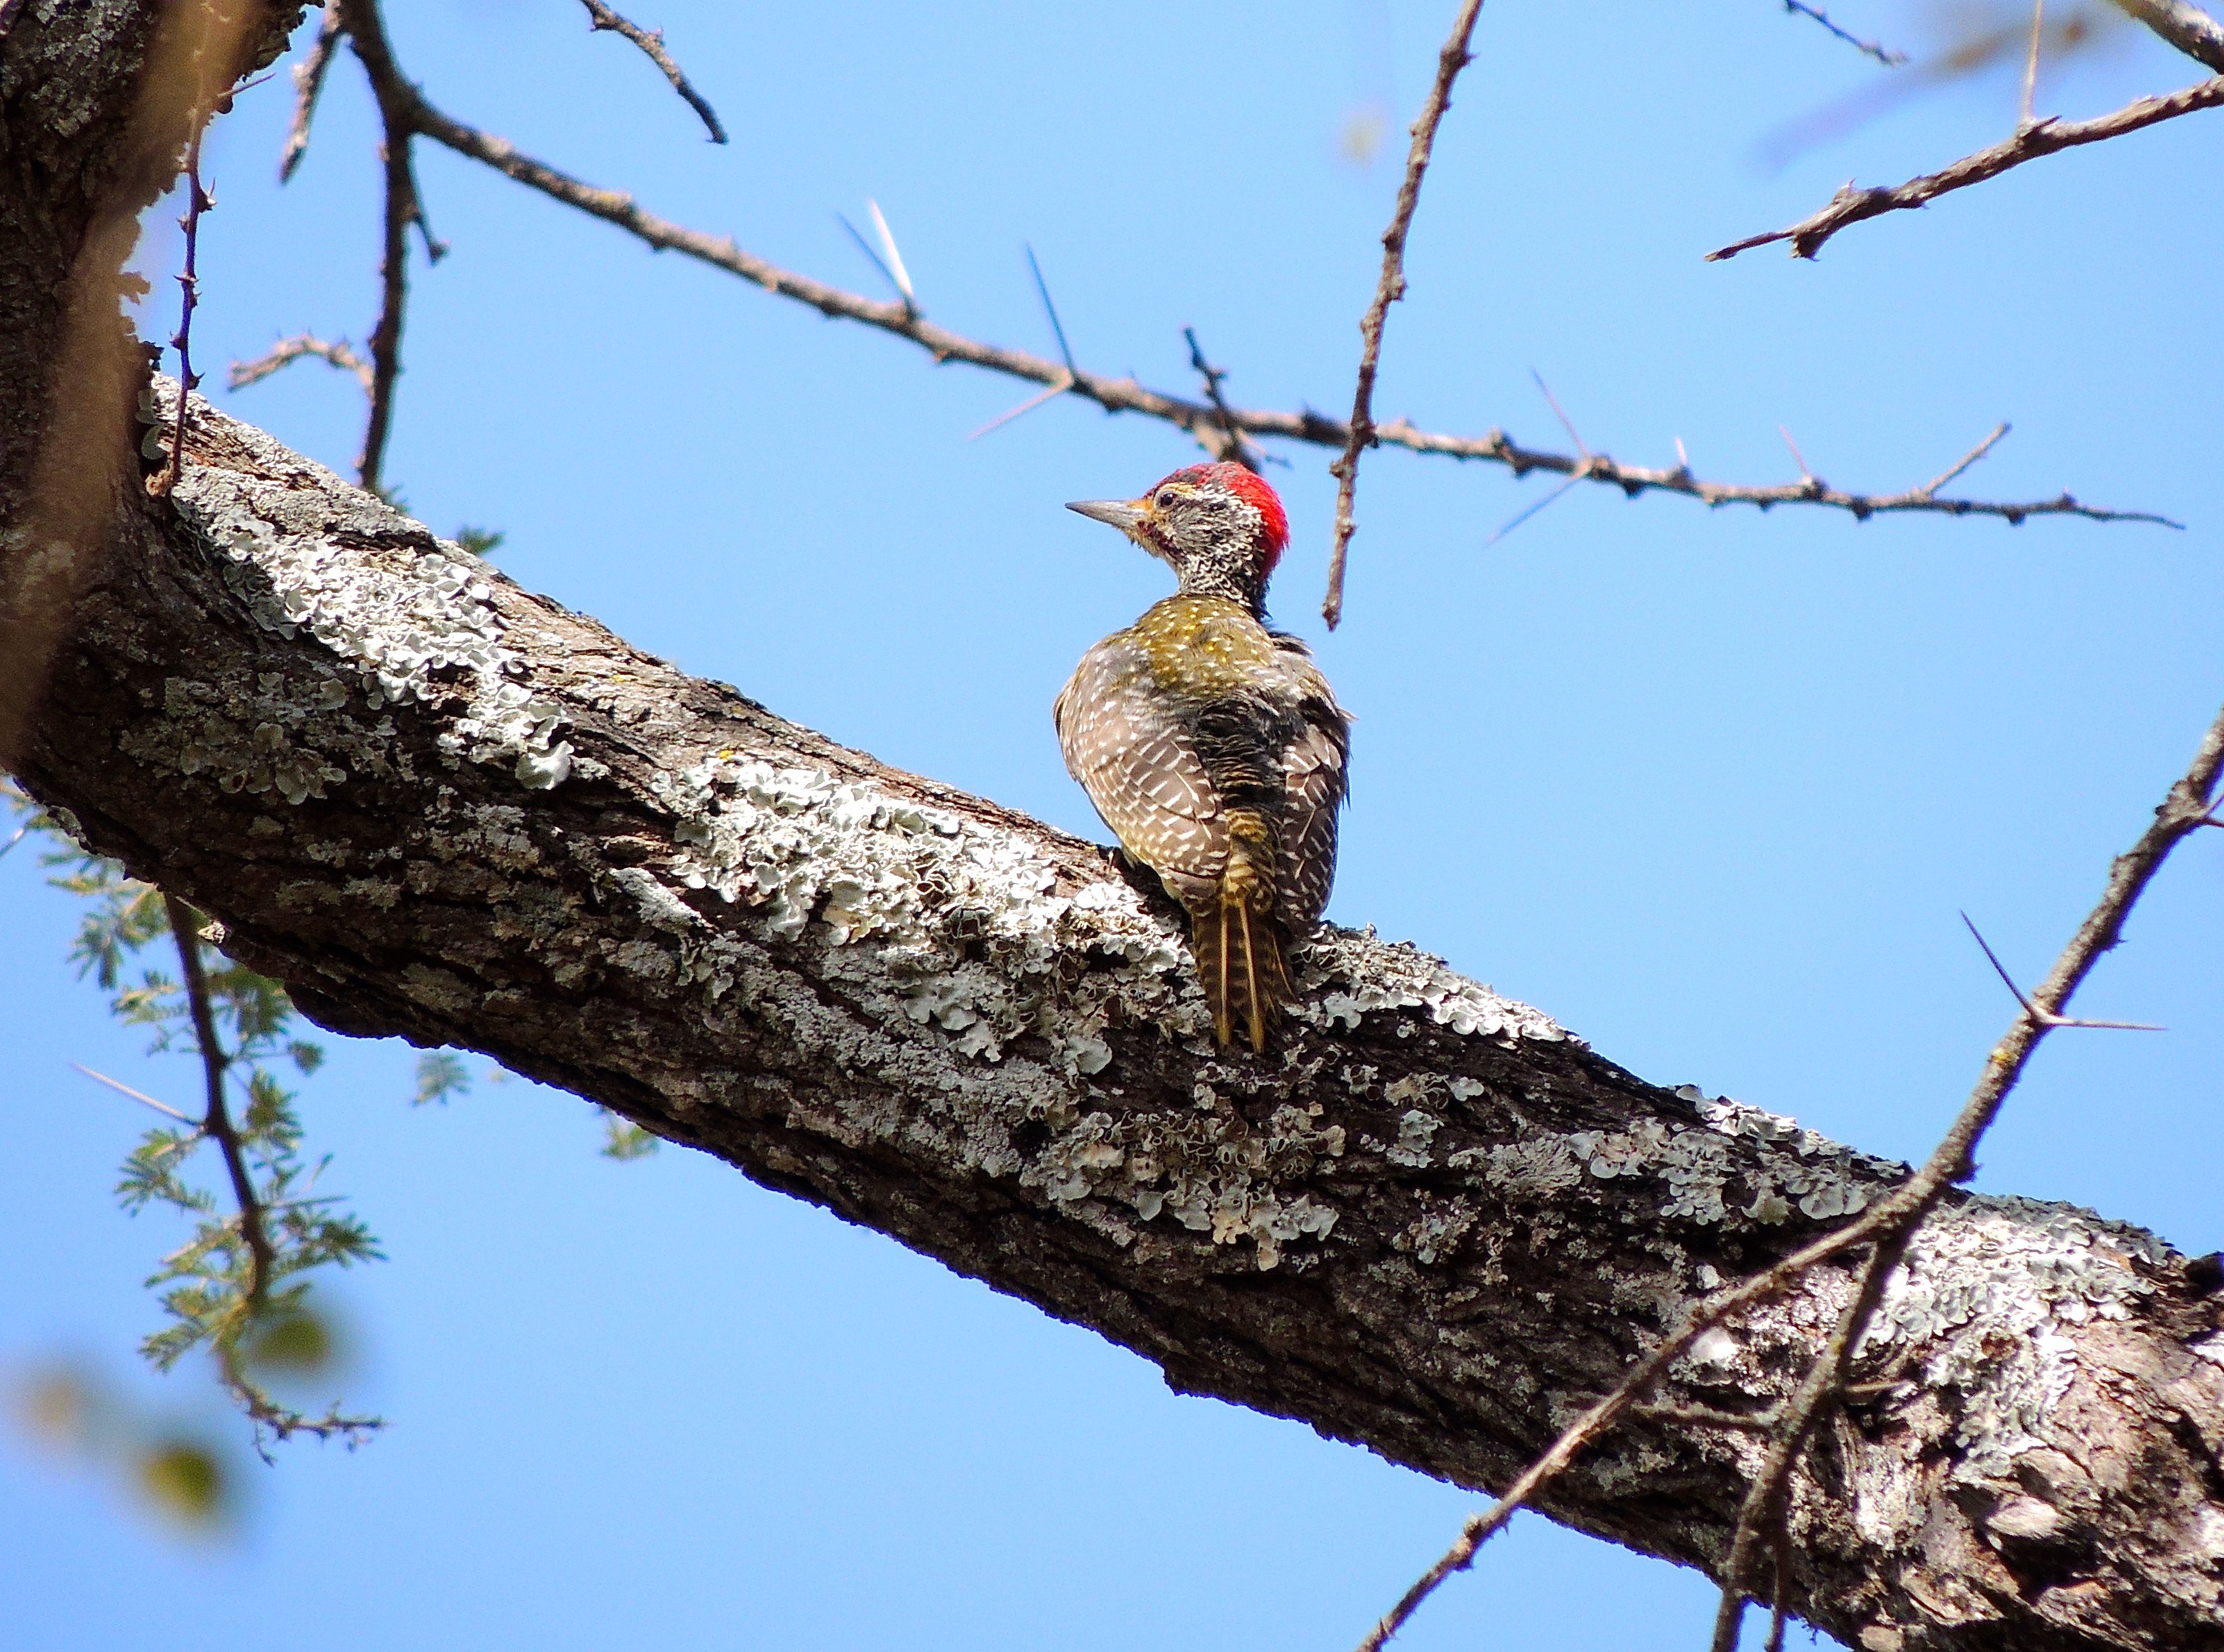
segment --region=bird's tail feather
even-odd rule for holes
[[[1240,839],[1232,846],[1229,866],[1215,889],[1191,907],[1192,940],[1200,980],[1213,1017],[1216,1041],[1223,1048],[1232,1043],[1239,1018],[1254,1053],[1267,1051],[1279,1012],[1293,1001],[1271,875],[1262,877]]]

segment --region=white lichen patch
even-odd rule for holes
[[[1465,1036],[1482,1036],[1508,1046],[1521,1038],[1548,1041],[1573,1037],[1540,1010],[1503,997],[1451,970],[1444,961],[1406,945],[1383,945],[1368,933],[1324,930],[1303,957],[1310,985],[1330,984],[1331,989],[1298,1009],[1300,1016],[1316,1026],[1357,1028],[1368,1011],[1425,1008],[1432,1021]]]
[[[1955,1441],[1962,1449],[1955,1478],[1966,1481],[1999,1476],[2018,1455],[2047,1442],[2046,1420],[2072,1384],[2077,1364],[2076,1328],[2095,1320],[2124,1320],[2134,1301],[2154,1288],[2132,1263],[2161,1263],[2169,1252],[2153,1236],[2075,1207],[1981,1194],[1937,1212],[1924,1225],[1891,1280],[1860,1351],[1897,1344],[1919,1352],[1924,1385],[1952,1395],[1955,1406]]]
[[[528,788],[549,789],[569,777],[573,756],[561,706],[533,693],[523,656],[505,646],[485,563],[447,542],[431,540],[420,527],[379,501],[319,471],[310,487],[189,463],[171,499],[185,522],[212,552],[226,584],[262,627],[289,640],[305,633],[331,650],[333,672],[308,690],[273,682],[274,702],[241,708],[237,688],[185,683],[171,686],[181,772],[213,769],[228,789],[274,790],[297,804],[346,778],[347,753],[300,750],[294,741],[313,718],[321,729],[357,693],[370,713],[414,702],[437,704],[449,712],[438,740],[452,760],[506,765]],[[160,377],[141,412],[155,445],[174,408],[175,383]],[[287,469],[301,470],[304,461],[275,449]],[[194,397],[196,418],[214,421],[213,410]]]

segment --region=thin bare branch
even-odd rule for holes
[[[632,42],[661,70],[677,93],[697,113],[707,129],[711,141],[721,145],[728,142],[728,136],[711,105],[694,89],[663,44],[661,30],[644,30],[598,0],[582,0],[591,19],[591,30],[616,32]]]
[[[1774,1409],[1749,1414],[1731,1412],[1709,1407],[1661,1402],[1632,1404],[1626,1414],[1633,1419],[1701,1427],[1712,1427],[1747,1432],[1766,1432],[1774,1426],[1778,1415]]]
[[[1987,180],[2022,164],[2067,149],[2107,140],[2191,112],[2224,104],[2224,73],[2169,94],[2143,98],[2111,113],[2077,123],[2050,117],[2031,122],[2000,143],[1965,157],[1945,168],[1890,187],[1842,187],[1825,207],[1789,228],[1749,237],[1705,255],[1709,262],[1722,261],[1760,245],[1787,240],[1794,256],[1811,259],[1831,237],[1851,225],[1892,212],[1923,206],[1938,197]]]
[[[1483,541],[1483,549],[1490,548],[1522,525],[1555,503],[1581,482],[1589,478],[1588,472],[1579,469],[1543,497],[1516,512]]]
[[[2112,0],[2115,5],[2177,49],[2220,73],[2224,73],[2224,25],[2208,12],[2184,0]]]
[[[1830,34],[1885,66],[1894,67],[1905,65],[1908,60],[1905,54],[1858,37],[1835,22],[1820,8],[1804,3],[1800,0],[1783,0],[1786,13],[1805,16],[1816,22]]]
[[[588,184],[518,150],[508,141],[456,120],[432,104],[401,75],[389,51],[364,61],[382,103],[389,98],[417,132],[544,195],[612,225],[650,246],[681,254],[832,317],[859,323],[912,342],[940,363],[955,361],[1076,395],[1111,413],[1129,413],[1166,422],[1203,443],[1224,425],[1214,405],[1147,389],[1131,376],[1117,378],[1069,369],[1064,362],[978,340],[929,321],[913,303],[876,301],[783,268],[736,244],[646,212],[627,193]],[[2094,521],[2180,525],[2154,513],[2107,510],[2084,504],[2065,492],[2045,501],[2000,502],[1938,498],[1938,482],[1895,493],[1867,494],[1796,483],[1758,485],[1711,482],[1695,476],[1685,461],[1673,467],[1629,465],[1595,451],[1587,457],[1526,447],[1496,427],[1478,437],[1425,432],[1402,417],[1369,428],[1368,441],[1418,453],[1503,465],[1519,478],[1534,471],[1572,476],[1618,489],[1629,498],[1655,491],[1693,498],[1710,507],[1812,505],[1846,511],[1856,517],[1907,513],[1993,516],[2018,525],[2034,516],[2064,516]],[[1292,440],[1341,451],[1350,442],[1351,426],[1311,409],[1276,410],[1229,408],[1228,417],[1248,437]]]
[[[385,182],[381,266],[382,307],[368,343],[372,368],[369,411],[357,466],[359,484],[372,491],[379,491],[385,446],[389,434],[407,298],[407,237],[412,225],[420,231],[429,262],[436,263],[447,249],[431,233],[415,182],[410,146],[418,130],[414,117],[419,98],[401,76],[393,58],[376,0],[333,0],[353,47],[371,83],[383,124],[382,161]]]
[[[345,338],[330,342],[306,332],[280,339],[267,353],[250,362],[232,362],[228,373],[228,388],[236,391],[268,378],[297,360],[313,357],[355,377],[367,395],[373,393],[375,386],[373,365]]]
[[[1816,477],[1786,426],[1779,423],[1779,429],[1780,437],[1799,467],[1803,486],[1820,486],[1819,479]]]
[[[1192,368],[1199,374],[1208,399],[1218,417],[1221,441],[1208,446],[1216,458],[1239,463],[1255,472],[1262,469],[1257,454],[1243,436],[1221,388],[1227,376],[1226,370],[1210,364],[1203,352],[1194,326],[1184,328],[1184,335],[1189,347]]]
[[[1798,1285],[1824,1263],[1861,1245],[1876,1245],[1829,1345],[1843,1352],[1855,1347],[1891,1266],[1916,1226],[1954,1184],[1974,1174],[1974,1151],[2049,1025],[2039,1015],[2021,1012],[1987,1058],[1982,1074],[1962,1111],[1923,1167],[1855,1218],[1764,1270],[1690,1305],[1679,1325],[1633,1366],[1621,1382],[1570,1425],[1488,1510],[1469,1517],[1455,1542],[1360,1643],[1359,1652],[1377,1652],[1447,1576],[1470,1565],[1478,1548],[1586,1447],[1634,1408],[1701,1334],[1745,1308],[1772,1299]],[[2172,848],[2205,820],[2224,761],[2224,711],[2219,711],[2189,766],[2136,844],[2113,863],[2102,896],[2032,997],[2033,1008],[2056,1016],[2101,957],[2117,943],[2131,908]],[[1816,1416],[1798,1414],[1797,1396],[1777,1413],[1773,1427],[1804,1437]],[[1725,1568],[1725,1587],[1734,1587],[1739,1571]]]
[[[1469,47],[1482,0],[1464,0],[1440,54],[1437,75],[1412,133],[1412,145],[1391,222],[1381,238],[1385,254],[1376,291],[1360,325],[1363,341],[1352,412],[1342,453],[1330,468],[1339,483],[1326,593],[1321,612],[1331,630],[1340,621],[1348,546],[1355,528],[1352,509],[1361,451],[1375,441],[1371,407],[1388,305],[1403,296],[1406,287],[1403,269],[1405,246],[1437,127],[1449,104],[1452,83],[1471,59]]]
[[[288,181],[305,156],[309,143],[313,117],[343,28],[338,4],[330,4],[324,9],[317,36],[306,55],[290,71],[296,93],[294,108],[277,176],[281,183]]]

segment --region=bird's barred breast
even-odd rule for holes
[[[1128,850],[1162,875],[1216,879],[1226,861],[1226,834],[1219,796],[1189,736],[1177,707],[1159,687],[1147,650],[1130,630],[1109,636],[1088,651],[1053,709],[1058,736],[1069,772],[1081,783],[1102,817]]]

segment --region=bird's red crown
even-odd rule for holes
[[[1227,461],[1187,466],[1164,478],[1159,486],[1176,483],[1232,494],[1256,510],[1260,516],[1263,553],[1260,578],[1272,573],[1288,542],[1288,527],[1286,511],[1275,491],[1260,474],[1242,465]]]

